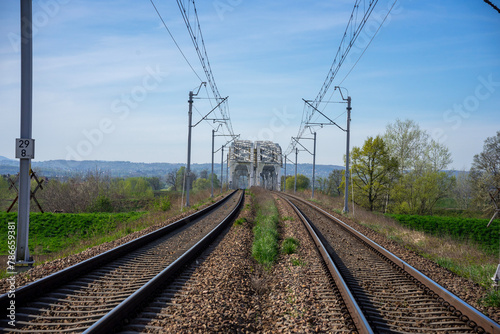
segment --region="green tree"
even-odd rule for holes
[[[455,184],[455,178],[442,171],[435,171],[431,169],[423,169],[421,170],[413,170],[403,174],[393,188],[391,193],[394,203],[391,211],[402,214],[432,214],[433,209],[438,200],[447,197]]]
[[[315,181],[315,188],[316,190],[325,194],[326,194],[326,190],[328,181],[328,178],[321,177],[317,177]]]
[[[456,203],[459,209],[467,210],[470,207],[473,195],[473,191],[472,186],[473,186],[471,176],[469,172],[465,171],[462,171],[457,174],[456,179],[456,183],[452,190],[452,196]]]
[[[173,171],[168,172],[166,176],[166,184],[169,188],[171,190],[175,191],[179,190],[177,188],[178,183],[177,180],[177,171],[175,170],[171,170]]]
[[[186,167],[183,166],[179,168],[176,173],[176,185],[175,187],[177,191],[181,191],[184,189],[185,191],[185,181]],[[184,187],[183,185],[184,183]]]
[[[395,123],[387,125],[385,134],[383,136],[388,151],[391,156],[397,159],[400,173],[415,169],[424,168],[430,168],[436,172],[445,168],[452,162],[451,155],[447,147],[433,140],[427,132],[421,129],[419,125],[414,121],[408,119],[404,121],[397,119]]]
[[[209,186],[210,188],[210,184],[212,175],[213,175],[213,185],[214,189],[216,189],[220,187],[220,182],[216,174],[215,173],[213,174],[209,174],[208,176]]]
[[[489,195],[489,191],[496,188],[500,188],[500,131],[498,131],[495,136],[489,137],[485,140],[482,152],[474,156],[470,174],[472,184],[474,204],[479,209],[484,211],[488,216],[492,213],[493,207]]]
[[[393,184],[391,192],[386,195],[386,205],[390,205],[391,210],[402,213],[431,213],[434,206],[438,200],[449,195],[455,181],[454,177],[442,172],[452,161],[451,154],[446,146],[433,140],[427,132],[421,129],[415,121],[409,120],[402,121],[398,119],[394,124],[389,124],[383,137],[386,144],[389,155],[398,161],[399,173],[392,180]]]
[[[124,184],[123,189],[126,195],[131,197],[152,198],[153,196],[153,190],[149,182],[143,177],[132,177],[124,180]]]
[[[335,169],[330,172],[330,173],[327,180],[327,186],[325,190],[325,193],[331,196],[338,196],[342,195],[343,192],[341,188],[343,175],[344,171],[340,169]]]
[[[156,191],[161,189],[161,182],[159,177],[148,177],[146,179],[150,185],[152,189]]]
[[[380,207],[382,197],[388,193],[393,175],[397,172],[398,164],[396,158],[390,156],[387,150],[383,139],[379,136],[375,137],[368,137],[362,148],[357,147],[353,147],[351,154],[352,164],[352,174],[353,183],[350,187],[354,187],[355,197],[356,202],[372,211],[376,208]]]
[[[193,190],[197,191],[201,190],[210,189],[211,185],[210,180],[205,178],[197,178],[193,183]]]
[[[9,184],[7,178],[3,176],[0,176],[0,199],[6,198],[10,197]]]
[[[383,137],[388,153],[397,160],[400,173],[413,168],[416,164],[419,157],[423,156],[424,148],[429,137],[419,126],[415,121],[408,119],[404,121],[397,119],[395,123],[387,125],[385,135],[384,133]]]
[[[306,175],[301,174],[297,174],[297,190],[305,190],[309,188],[310,184],[310,179],[305,176]],[[286,186],[287,190],[292,190],[293,192],[295,180],[295,176],[288,176],[286,182]]]
[[[204,169],[206,170],[202,170],[200,173],[200,175],[199,178],[209,179],[208,178],[209,174],[208,170]]]

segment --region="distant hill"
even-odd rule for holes
[[[152,177],[154,176],[163,177],[169,172],[178,170],[181,167],[187,165],[184,163],[137,163],[125,161],[78,161],[58,160],[40,161],[32,161],[32,168],[38,171],[38,175],[52,178],[64,178],[97,170],[107,172],[113,177],[130,177],[137,176]],[[0,174],[17,174],[19,169],[19,165],[18,161],[0,157]],[[316,177],[327,177],[333,169],[342,169],[342,166],[330,165],[316,165]],[[312,178],[312,164],[297,164],[297,172]],[[199,173],[204,170],[211,171],[211,163],[204,163],[202,164],[193,164],[192,169],[195,173]],[[294,175],[294,164],[287,164],[287,175]],[[214,173],[220,177],[220,164],[214,164]],[[284,173],[284,168],[282,168],[282,176]],[[224,169],[224,174],[226,173],[226,169]]]
[[[0,161],[10,160],[12,159],[9,159],[3,156],[0,156]]]

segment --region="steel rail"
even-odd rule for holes
[[[137,309],[141,307],[143,303],[152,298],[152,296],[173,275],[183,266],[192,260],[204,249],[208,246],[236,216],[239,212],[242,206],[244,197],[244,191],[243,189],[238,203],[228,216],[221,221],[217,226],[198,242],[172,263],[139,289],[87,329],[84,333],[111,333],[123,325],[123,320],[131,316]]]
[[[334,262],[320,238],[311,225],[310,221],[302,212],[299,208],[286,198],[282,196],[280,196],[288,202],[300,218],[308,231],[323,259],[331,275],[334,280],[353,321],[358,333],[364,333],[371,334],[375,332],[372,329],[362,311],[344,280]]]
[[[30,302],[36,297],[51,291],[72,280],[80,275],[85,274],[126,254],[147,244],[163,236],[168,233],[185,225],[193,220],[202,216],[214,210],[231,198],[237,192],[235,191],[223,199],[205,208],[175,222],[157,230],[93,257],[26,285],[15,290],[15,296],[16,308],[23,303]],[[11,299],[8,292],[0,296],[0,308],[3,309],[10,305]]]
[[[350,232],[360,240],[372,248],[381,255],[385,257],[399,267],[403,271],[425,286],[426,290],[437,299],[447,304],[448,310],[461,317],[467,324],[473,328],[479,326],[485,331],[492,334],[500,334],[500,325],[493,320],[486,316],[476,309],[448,290],[432,280],[424,274],[378,244],[368,238],[330,213],[303,199],[292,195],[287,195],[304,203],[314,208],[322,213],[326,216],[334,220],[345,229]]]

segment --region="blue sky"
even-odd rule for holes
[[[35,19],[34,52],[33,137],[36,141],[36,161],[56,159],[121,160],[140,162],[186,162],[188,93],[201,83],[175,46],[148,0],[85,1],[81,0],[33,0],[33,12]],[[436,1],[400,0],[354,70],[343,80],[394,1],[380,0],[370,20],[333,83],[346,88],[352,98],[351,145],[360,147],[367,137],[383,133],[387,124],[398,119],[412,119],[451,150],[454,161],[450,168],[469,169],[474,154],[481,152],[484,140],[500,130],[500,14],[480,0]],[[354,1],[310,1],[210,0],[196,3],[207,51],[217,85],[222,96],[229,96],[228,104],[234,131],[244,139],[276,141],[286,150],[292,136],[297,135],[304,107],[303,99],[314,99],[322,86],[343,35]],[[0,1],[0,155],[14,159],[14,139],[19,137],[20,103],[19,1]],[[155,0],[156,5],[184,53],[198,74],[204,79],[203,72],[175,1]],[[317,163],[342,165],[345,151],[345,134],[335,127],[318,128]],[[193,129],[193,163],[210,162],[211,124],[202,123]],[[345,104],[331,103],[323,111],[341,125],[345,124]],[[208,99],[196,99],[193,119],[198,120],[212,108]],[[329,91],[324,100],[341,101],[338,93]],[[298,162],[311,162],[311,156],[301,151]],[[223,145],[224,137],[217,137],[216,146]],[[198,97],[208,97],[203,88]]]

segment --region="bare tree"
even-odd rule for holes
[[[423,155],[427,141],[429,137],[419,126],[415,121],[408,119],[404,121],[397,119],[394,124],[388,124],[386,128],[386,132],[383,137],[384,142],[390,155],[397,159],[400,173],[401,172],[412,169],[418,164],[420,159]]]
[[[338,196],[342,195],[341,185],[342,183],[343,174],[343,170],[338,169],[334,169],[329,175],[327,181],[326,193],[333,196]]]
[[[173,170],[168,173],[166,177],[166,185],[172,188],[172,190],[176,191],[177,189],[178,180],[177,179],[178,175],[177,170]]]
[[[462,171],[457,174],[456,179],[456,183],[452,191],[452,198],[456,201],[458,208],[464,210],[469,209],[472,200],[473,190],[472,185],[472,181],[470,175],[468,171]]]

